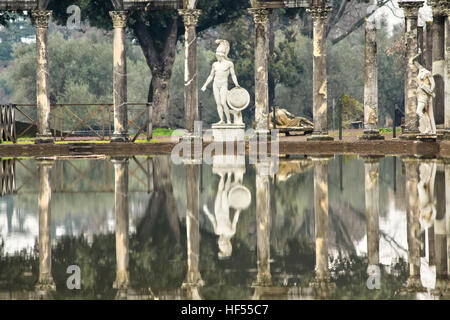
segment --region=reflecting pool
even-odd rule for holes
[[[42,159],[32,158],[2,159],[0,210],[0,299],[449,299],[450,215],[446,210],[446,198],[450,199],[450,166],[439,159],[429,159],[343,155],[310,157],[294,155],[250,164],[246,156],[215,156],[211,165],[189,160],[176,166],[168,156],[141,156],[126,158],[103,157]]]

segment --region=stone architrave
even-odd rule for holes
[[[428,0],[433,9],[433,20],[432,27],[433,31],[432,72],[436,84],[435,97],[433,101],[433,106],[436,125],[437,123],[439,129],[443,129],[444,121],[444,84],[445,62],[445,9],[445,1],[441,0]]]
[[[403,9],[405,17],[406,31],[405,37],[406,39],[406,59],[407,63],[406,68],[405,95],[405,129],[403,133],[400,137],[402,139],[410,139],[415,140],[419,132],[418,129],[418,117],[416,113],[417,105],[417,96],[416,92],[418,84],[417,83],[417,78],[418,70],[412,60],[416,55],[418,51],[417,29],[418,23],[418,11],[423,5],[425,1],[399,1],[399,7]]]
[[[256,133],[259,135],[269,135],[269,103],[268,80],[268,61],[267,57],[268,39],[268,28],[269,16],[272,11],[271,9],[259,8],[252,8],[247,10],[253,15],[255,26],[255,113]]]
[[[183,18],[185,29],[185,54],[184,95],[186,129],[189,135],[194,134],[194,123],[198,118],[198,91],[197,68],[197,43],[196,28],[201,11],[197,9],[179,9],[178,12]]]
[[[49,96],[50,92],[49,67],[48,56],[48,25],[53,11],[45,10],[32,10],[32,16],[36,24],[36,35],[37,65],[36,82],[37,104],[37,133],[35,143],[53,143],[54,141],[50,131],[50,126],[49,122],[51,109]]]
[[[185,280],[182,285],[182,288],[186,289],[188,296],[192,299],[199,299],[200,297],[198,290],[204,285],[199,269],[200,240],[199,217],[200,174],[199,176],[200,164],[194,160],[184,160],[186,171],[186,197],[187,201],[186,222],[187,248],[187,274]]]
[[[126,142],[130,141],[128,131],[127,97],[127,78],[126,55],[126,39],[125,30],[127,21],[128,13],[127,11],[109,11],[113,22],[114,32],[114,48],[113,69],[114,73],[113,80],[113,86],[114,92],[113,96],[114,108],[114,131],[110,142]]]
[[[129,222],[128,199],[128,158],[115,158],[111,160],[114,166],[115,184],[115,219],[116,223],[115,227],[116,237],[116,278],[112,288],[120,290],[124,290],[128,289],[130,283],[129,266]]]
[[[314,127],[312,135],[308,140],[333,140],[333,138],[328,135],[327,112],[327,83],[326,60],[326,22],[329,14],[332,10],[332,7],[318,6],[314,6],[307,8],[307,12],[311,14],[313,19],[313,48],[313,117]]]
[[[364,90],[364,134],[359,138],[369,140],[382,140],[385,138],[379,133],[378,124],[378,78],[377,55],[376,25],[373,19],[366,20],[365,35],[365,55]]]
[[[328,267],[328,222],[329,218],[328,211],[328,162],[332,157],[312,157],[314,168],[314,202],[315,224],[315,250],[316,254],[315,275],[314,282],[309,285],[314,288],[318,297],[327,297],[335,286],[330,280],[330,273]]]
[[[53,279],[52,272],[51,233],[51,201],[52,191],[50,183],[50,175],[53,164],[53,160],[38,159],[37,161],[39,180],[39,194],[38,199],[39,221],[39,275],[38,282],[36,286],[36,291],[44,294],[51,291],[55,291],[56,287]]]

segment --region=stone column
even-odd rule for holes
[[[444,121],[444,84],[445,62],[445,44],[444,40],[445,36],[445,14],[444,5],[442,0],[435,0],[431,1],[429,0],[429,4],[433,7],[433,21],[432,25],[433,33],[433,48],[432,55],[433,59],[432,66],[432,72],[435,82],[435,96],[433,100],[434,115],[437,128],[439,129],[443,129]]]
[[[182,288],[186,289],[188,298],[196,300],[201,299],[198,291],[204,284],[199,269],[199,257],[200,251],[199,247],[200,243],[199,218],[199,205],[200,185],[199,174],[200,164],[199,164],[192,160],[185,162],[186,174],[186,194],[187,200],[186,223],[187,245],[187,273],[186,278],[182,285]]]
[[[380,157],[364,157],[365,177],[365,206],[366,222],[367,242],[368,258],[369,266],[379,266],[379,167]]]
[[[445,94],[444,101],[444,138],[450,141],[450,4],[447,2],[445,9],[446,18],[445,21],[445,59],[444,90]]]
[[[52,191],[50,183],[50,177],[53,164],[53,160],[43,160],[37,160],[39,180],[38,211],[39,209],[39,278],[36,287],[36,291],[44,294],[50,291],[55,291],[56,289],[52,275],[51,242],[51,201]]]
[[[113,62],[114,60],[113,70],[114,74],[113,79],[113,88],[114,92],[113,96],[114,102],[114,131],[110,142],[125,142],[129,141],[128,128],[127,101],[127,79],[126,56],[126,36],[125,31],[128,13],[127,11],[110,11],[110,15],[112,19],[114,28],[114,55]]]
[[[418,117],[416,113],[417,105],[417,95],[416,91],[418,85],[417,81],[418,69],[411,60],[418,52],[417,30],[418,22],[418,11],[423,5],[424,1],[399,1],[399,7],[403,9],[405,17],[406,31],[405,37],[406,39],[406,70],[405,93],[405,132],[399,137],[402,139],[416,139],[418,132]]]
[[[114,289],[124,290],[128,289],[130,283],[129,266],[129,223],[128,200],[128,158],[115,158],[110,161],[114,164],[115,184],[115,220],[116,242],[116,279],[113,285]]]
[[[424,60],[424,67],[428,70],[432,70],[432,52],[433,42],[432,21],[426,21],[425,31],[425,35],[424,54],[423,52]]]
[[[197,68],[197,45],[196,26],[202,10],[194,9],[179,9],[178,12],[183,18],[185,29],[185,72],[184,81],[185,85],[184,90],[185,118],[185,127],[189,134],[194,134],[194,123],[198,118],[198,91]]]
[[[36,27],[36,35],[37,65],[36,82],[37,104],[37,131],[35,143],[53,143],[54,140],[50,131],[50,97],[49,99],[50,91],[49,69],[48,56],[48,25],[53,11],[43,10],[32,10],[32,16],[35,21]]]
[[[268,47],[268,22],[271,11],[270,9],[253,8],[248,11],[253,15],[255,26],[255,111],[256,133],[259,135],[269,135],[269,117],[268,78],[268,61],[267,57]]]
[[[307,139],[309,140],[333,140],[333,138],[328,135],[327,118],[327,83],[326,60],[326,21],[328,16],[332,9],[322,5],[307,8],[307,12],[311,13],[313,20],[313,40],[314,44],[313,53],[313,117],[314,127],[312,136]]]
[[[377,36],[376,25],[372,19],[366,20],[365,35],[365,60],[364,83],[364,134],[359,138],[369,140],[384,140],[384,136],[380,135],[378,127],[378,79],[377,56],[377,41],[376,34]]]
[[[315,280],[311,285],[315,290],[317,298],[325,298],[329,296],[330,292],[334,287],[334,284],[330,282],[330,276],[328,266],[328,191],[328,162],[331,157],[313,157],[312,159],[314,166],[314,202],[315,224],[315,250],[316,254],[315,275]]]
[[[272,285],[272,282],[270,268],[270,182],[269,178],[270,168],[270,161],[262,161],[256,164],[256,213],[257,235],[257,264],[258,272],[256,281],[253,283],[252,287],[267,287]]]
[[[409,292],[422,292],[424,289],[421,283],[420,276],[420,249],[422,241],[420,235],[419,211],[418,192],[419,173],[418,172],[419,161],[414,158],[402,158],[405,166],[406,190],[407,208],[407,231],[408,253],[409,273],[409,277],[407,282],[406,289]]]

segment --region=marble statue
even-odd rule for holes
[[[231,238],[235,235],[237,223],[238,222],[241,211],[246,209],[250,205],[251,197],[250,191],[242,185],[243,175],[244,171],[235,171],[229,170],[226,172],[219,172],[220,180],[214,206],[214,216],[210,211],[206,203],[203,207],[203,209],[213,226],[215,234],[219,236],[218,242],[219,250],[220,250],[218,255],[220,259],[230,258],[232,250]],[[235,209],[234,215],[231,221],[230,212],[230,208]],[[231,181],[234,174],[234,182]]]
[[[422,53],[420,48],[418,54],[412,58],[413,63],[418,69],[418,73],[417,80],[418,84],[417,93],[417,108],[416,112],[419,117],[419,130],[421,134],[426,135],[436,135],[436,127],[433,110],[433,100],[434,96],[435,82],[432,73],[420,64],[417,59]]]
[[[304,128],[313,128],[313,124],[314,123],[303,117],[297,116],[291,113],[287,110],[279,107],[275,107],[275,111],[276,123],[277,127],[281,127]],[[273,126],[273,112],[271,112],[269,116],[269,123],[271,129]]]
[[[419,176],[420,180],[417,186],[418,194],[419,217],[419,221],[422,230],[428,229],[430,227],[434,225],[434,220],[436,216],[436,207],[434,201],[434,189],[436,169],[436,164],[432,162],[424,162],[419,164]]]
[[[225,124],[224,117],[225,112],[226,123],[231,125],[230,110],[227,104],[228,86],[228,79],[230,75],[237,89],[241,89],[240,88],[235,72],[233,62],[228,57],[230,46],[227,40],[219,39],[215,41],[218,45],[216,52],[217,61],[213,63],[210,75],[201,89],[203,91],[205,91],[208,85],[214,80],[213,85],[213,92],[220,120],[217,124]]]

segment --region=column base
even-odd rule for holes
[[[117,142],[121,143],[126,142],[130,142],[130,139],[128,134],[113,134],[113,135],[110,142],[116,143]]]
[[[54,143],[54,139],[52,135],[50,134],[45,134],[43,135],[37,134],[35,141],[35,144],[50,144]]]
[[[311,137],[309,137],[308,136],[307,141],[333,141],[334,139],[334,138],[328,135],[328,132],[324,133],[325,132],[313,132]]]
[[[335,283],[331,282],[329,277],[324,278],[318,277],[316,277],[313,282],[310,283],[310,288],[314,289],[314,290],[316,297],[321,298],[328,298],[336,287]]]
[[[116,279],[113,284],[113,288],[121,290],[126,289],[128,288],[130,283],[129,279],[129,275],[128,271],[118,271],[116,277]]]
[[[436,142],[437,138],[437,135],[429,134],[421,134],[417,135],[417,140],[421,142]]]
[[[416,275],[418,276],[410,276],[407,281],[406,286],[403,291],[406,293],[416,293],[425,292],[427,291],[423,286],[420,279],[420,276]]]
[[[255,280],[252,284],[252,287],[269,287],[273,285],[273,284],[270,273],[264,273],[262,274],[258,274],[257,277],[256,282]]]
[[[440,140],[449,141],[450,139],[450,129],[445,129],[441,131],[441,135],[438,136],[439,141]]]
[[[417,131],[414,132],[406,132],[402,133],[399,137],[399,139],[404,140],[417,140],[417,136],[421,133]]]
[[[44,275],[46,276],[41,276],[38,282],[35,287],[35,289],[37,292],[44,293],[52,291],[56,291],[56,286],[54,282],[53,277],[50,275]]]
[[[380,134],[379,131],[380,130],[364,130],[363,135],[358,138],[360,140],[383,140],[386,138]]]

